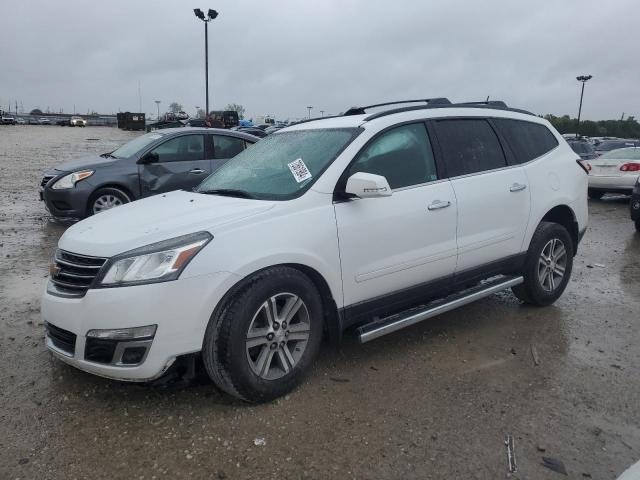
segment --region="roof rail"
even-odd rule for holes
[[[425,109],[444,108],[480,108],[502,110],[536,116],[535,114],[525,110],[508,107],[505,102],[501,101],[451,103],[447,100],[448,103],[433,102],[426,105],[411,106],[396,108],[375,113],[366,117],[364,120],[369,121],[378,118],[398,113],[409,111]]]
[[[425,103],[428,105],[449,105],[452,103],[446,98],[434,98],[430,99],[407,100],[388,102],[359,107],[352,107],[347,110],[343,115],[347,116],[352,115],[356,115],[365,114],[367,109],[385,106],[402,104],[413,103]]]

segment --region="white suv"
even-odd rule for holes
[[[574,256],[587,224],[587,173],[565,141],[545,120],[500,102],[451,104],[447,99],[433,99],[419,105],[401,107],[390,104],[351,109],[342,116],[298,123],[266,137],[209,176],[194,192],[176,191],[131,203],[76,223],[61,237],[42,304],[47,346],[58,358],[85,371],[120,380],[145,381],[158,378],[171,367],[201,355],[208,374],[223,391],[249,401],[267,401],[290,391],[312,367],[324,335],[336,342],[348,328],[364,342],[509,287],[522,302],[548,306],[562,294],[570,278]]]

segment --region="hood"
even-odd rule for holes
[[[55,170],[66,172],[71,172],[81,170],[107,166],[112,164],[121,159],[105,158],[95,155],[75,160],[69,161],[61,164],[55,167]]]
[[[253,216],[273,208],[273,202],[203,194],[181,191],[175,191],[170,193],[158,195],[121,206],[90,217],[72,226],[64,233],[59,242],[60,249],[75,253],[93,256],[108,257],[136,248],[183,235],[200,231],[208,231],[215,236],[218,227]]]

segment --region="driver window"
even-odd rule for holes
[[[386,132],[379,136],[359,153],[355,162],[349,169],[348,176],[358,172],[369,173],[384,176],[392,189],[421,184],[437,180],[437,175],[434,157],[425,125],[421,122],[397,127]]]
[[[155,148],[149,153],[158,155],[158,162],[192,161],[205,159],[204,150],[204,139],[202,135],[186,135],[174,138],[167,141]]]

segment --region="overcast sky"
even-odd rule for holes
[[[156,114],[155,100],[162,100],[161,112],[174,100],[182,104],[187,112],[194,115],[196,106],[204,107],[204,24],[191,12],[193,7],[218,9],[220,16],[209,25],[211,109],[219,109],[232,102],[244,104],[248,115],[271,114],[283,119],[307,116],[307,106],[314,106],[312,114],[340,112],[353,105],[402,99],[446,96],[453,101],[503,99],[510,105],[542,113],[577,115],[580,91],[575,76],[590,73],[594,78],[586,85],[583,118],[593,119],[618,118],[623,114],[640,116],[640,2],[636,0],[517,0],[458,1],[454,0],[285,0],[198,0],[194,3],[181,0],[110,0],[105,2],[70,0],[0,0],[2,43],[0,47],[0,109],[22,103],[26,112],[36,107],[58,111],[86,113],[89,108],[104,113],[139,110],[138,81],[141,86],[143,111]]]

